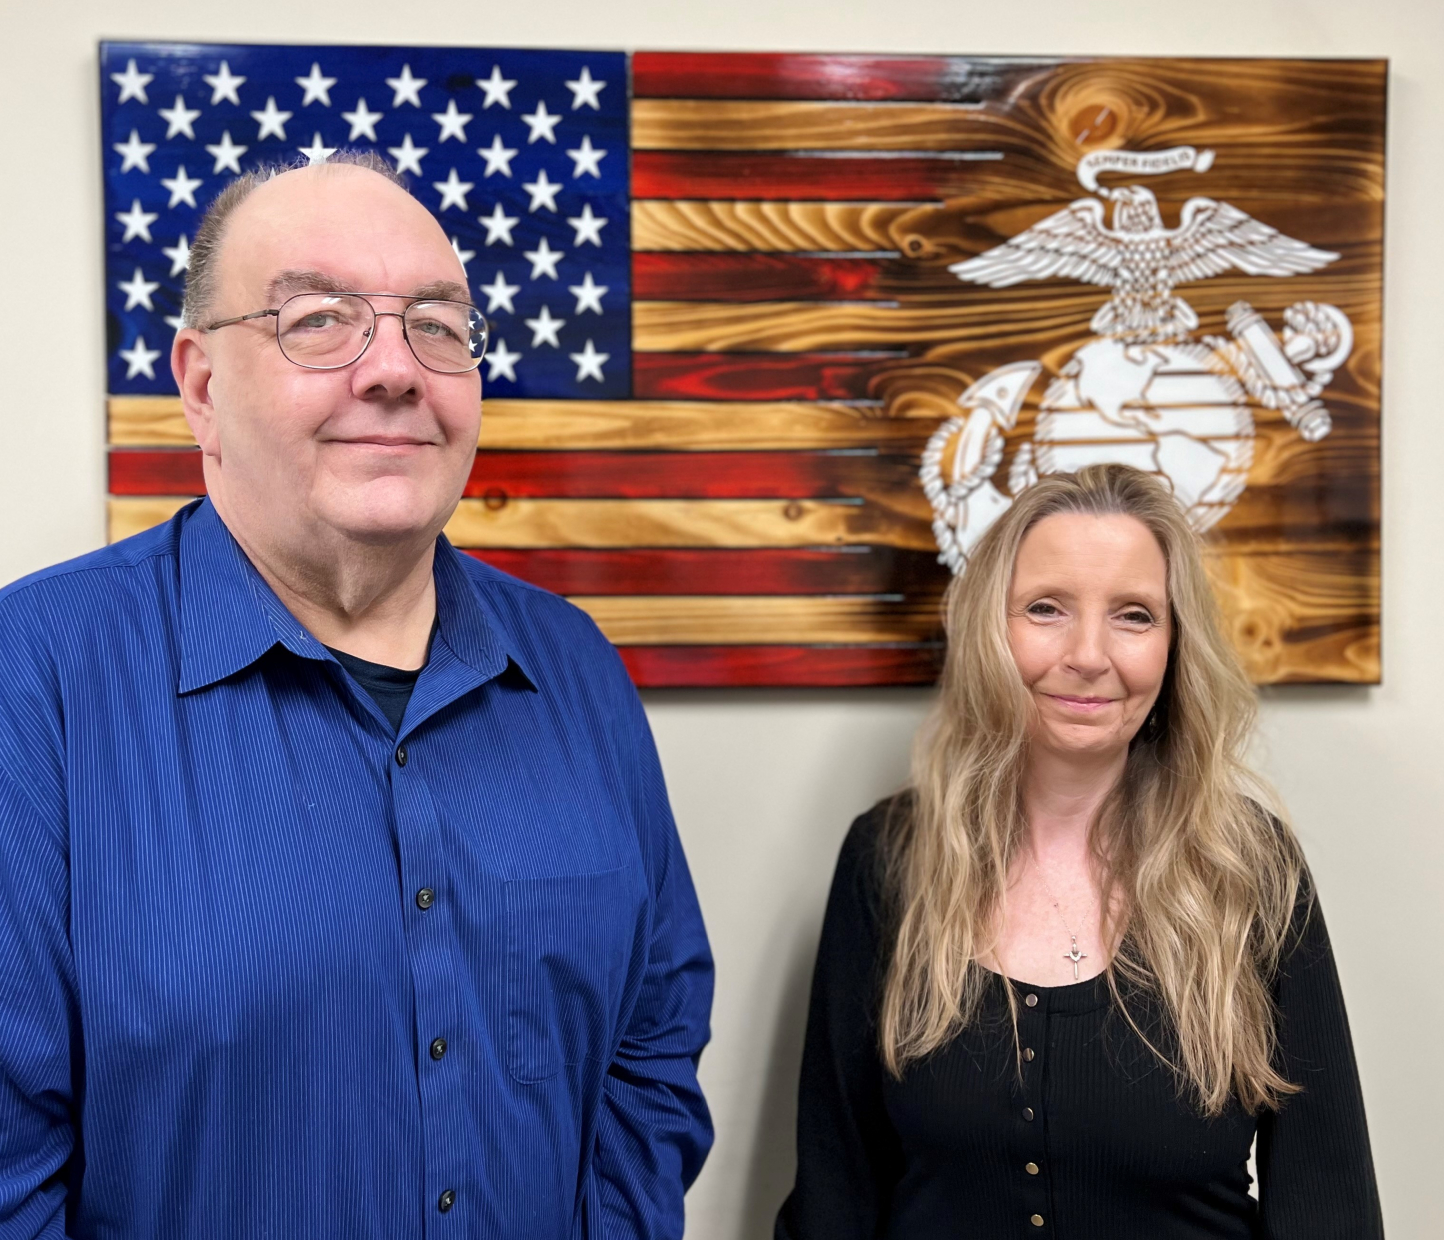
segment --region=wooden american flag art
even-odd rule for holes
[[[262,163],[367,147],[392,159],[450,236],[492,328],[477,462],[447,536],[475,556],[572,599],[596,618],[641,686],[927,684],[941,662],[940,597],[979,535],[1042,472],[1122,459],[1163,476],[1209,542],[1209,563],[1234,637],[1257,682],[1379,680],[1379,450],[1385,65],[1382,61],[1037,59],[107,43],[100,48],[105,199],[110,538],[160,522],[204,488],[166,362],[198,214],[233,175]]]

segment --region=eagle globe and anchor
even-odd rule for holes
[[[1055,277],[1074,278],[1113,290],[1090,324],[1094,336],[1078,347],[1043,392],[1032,437],[1017,447],[1001,487],[996,477],[1025,399],[1044,368],[1039,361],[1014,362],[988,373],[957,398],[961,410],[934,433],[924,450],[919,477],[933,509],[939,560],[960,574],[976,541],[1021,492],[1043,475],[1111,461],[1133,465],[1166,479],[1195,529],[1205,531],[1228,513],[1245,488],[1253,454],[1255,407],[1277,410],[1306,441],[1316,442],[1330,433],[1331,417],[1319,398],[1353,349],[1353,330],[1349,318],[1335,306],[1300,300],[1285,311],[1280,335],[1245,301],[1236,302],[1226,314],[1228,337],[1194,337],[1199,318],[1173,287],[1236,269],[1250,275],[1284,277],[1318,270],[1340,257],[1291,238],[1229,204],[1198,196],[1185,201],[1177,229],[1165,229],[1154,194],[1142,185],[1103,188],[1096,179],[1102,171],[1147,175],[1184,170],[1207,172],[1214,153],[1182,147],[1156,152],[1092,151],[1077,166],[1078,180],[1097,197],[1081,198],[1001,245],[949,268],[960,279],[996,288]],[[1113,205],[1112,228],[1104,224],[1105,200]]]

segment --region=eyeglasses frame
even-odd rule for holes
[[[213,322],[199,329],[208,333],[223,327],[268,317],[275,317],[275,336],[278,349],[287,361],[302,368],[320,371],[334,371],[343,369],[361,360],[376,336],[374,321],[382,317],[395,317],[400,320],[403,339],[419,365],[433,373],[448,375],[470,374],[479,369],[485,357],[485,347],[469,369],[456,371],[440,370],[427,364],[419,355],[411,342],[406,328],[405,315],[413,305],[435,302],[460,306],[481,313],[474,304],[447,298],[411,298],[404,312],[379,311],[367,300],[373,315],[373,327],[357,355],[348,362],[333,366],[316,366],[296,361],[286,351],[280,340],[280,315],[289,303],[303,297],[355,297],[364,300],[373,297],[404,299],[409,295],[368,292],[345,292],[321,290],[312,290],[294,294],[283,301],[279,307],[260,310],[239,316]],[[486,345],[490,343],[490,326],[483,314],[482,320]]]

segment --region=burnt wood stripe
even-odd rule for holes
[[[624,646],[618,649],[638,688],[694,688],[728,686],[823,687],[854,687],[892,685],[928,685],[935,681],[942,664],[942,647],[931,642],[888,645]]]

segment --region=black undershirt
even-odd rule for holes
[[[329,646],[327,650],[333,655],[350,676],[373,700],[390,723],[394,732],[399,732],[409,702],[422,669],[408,670],[371,662]],[[429,638],[427,655],[429,661]]]
[[[889,914],[880,876],[878,838],[886,803],[856,821],[842,849],[829,900],[812,990],[800,1087],[797,1182],[776,1223],[777,1240],[1134,1240],[1380,1240],[1382,1223],[1359,1082],[1338,979],[1321,912],[1303,904],[1273,991],[1279,1014],[1279,1066],[1289,1080],[1304,1087],[1278,1110],[1253,1117],[1235,1103],[1211,1121],[1179,1094],[1176,1081],[1113,1006],[1104,978],[1054,988],[1017,983],[1020,1040],[1033,1053],[1019,1063],[1002,979],[994,975],[978,1020],[896,1081],[881,1067],[875,1017],[890,946]],[[1158,1007],[1131,999],[1130,1011],[1156,1037],[1163,1028]],[[1246,1161],[1256,1136],[1260,1200],[1250,1197]]]

